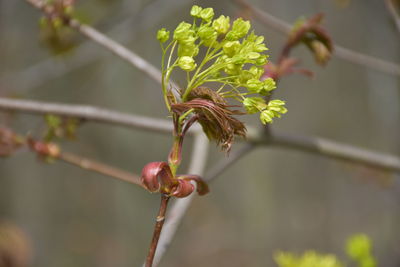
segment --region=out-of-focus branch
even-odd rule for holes
[[[30,89],[39,87],[52,79],[58,78],[74,70],[87,65],[99,59],[105,52],[98,49],[93,49],[94,43],[89,40],[87,40],[76,48],[71,56],[60,59],[56,57],[50,57],[14,73],[6,74],[0,76],[0,86],[6,86],[7,89],[17,88],[19,93]],[[162,0],[154,0],[144,4],[142,9],[138,10],[125,19],[110,30],[108,30],[106,34],[123,43],[134,41],[138,37],[137,33],[142,29],[136,25],[141,24],[145,27],[143,31],[150,28],[169,14],[169,11],[175,8],[180,4],[179,0],[171,1],[167,4]],[[162,8],[165,11],[159,17],[148,20],[154,12]]]
[[[126,61],[146,74],[153,79],[161,83],[161,73],[158,69],[138,55],[132,51],[123,46],[117,42],[111,39],[106,36],[88,25],[82,24],[78,21],[73,19],[68,19],[68,25],[82,34],[93,41],[107,49],[122,59]],[[24,0],[33,6],[41,10],[45,13],[47,12],[45,4],[40,0]],[[173,82],[170,83],[173,88],[180,88]]]
[[[254,138],[250,137],[249,139],[255,142],[260,142],[269,145],[295,150],[307,152],[331,158],[360,164],[388,171],[400,172],[400,157],[388,154],[380,153],[350,145],[329,140],[324,138],[308,136],[304,136],[296,134],[276,133],[272,133],[271,138],[258,138],[254,136]]]
[[[102,174],[108,177],[114,178],[116,179],[143,187],[139,177],[133,174],[102,163],[67,152],[61,152],[57,159],[84,169]]]
[[[193,192],[191,195],[185,198],[176,199],[170,209],[165,222],[163,230],[161,233],[153,263],[154,267],[158,265],[169,246],[181,222],[195,195]],[[208,156],[208,139],[201,133],[196,134],[192,151],[191,162],[189,168],[189,174],[194,174],[202,176],[204,172],[205,167]]]
[[[238,150],[237,151],[233,151],[229,156],[222,159],[214,165],[214,166],[211,170],[207,172],[204,179],[208,182],[215,179],[216,178],[223,172],[243,157],[252,151],[257,146],[253,143],[246,143],[245,145]]]
[[[400,171],[400,158],[395,156],[371,151],[338,142],[331,141],[323,138],[284,134],[280,133],[274,133],[269,137],[265,135],[263,131],[248,127],[247,141],[260,145],[273,145],[310,152],[323,155],[328,157],[350,161],[390,171]],[[91,106],[79,105],[70,105],[55,103],[42,102],[38,101],[18,100],[6,98],[0,98],[0,109],[6,110],[40,114],[52,114],[79,118],[94,121],[136,128],[155,132],[170,133],[173,127],[170,121],[162,119],[158,119],[119,112]],[[188,133],[196,133],[202,130],[198,125],[194,125]]]
[[[367,67],[383,72],[394,75],[400,76],[400,65],[377,58],[357,52],[341,46],[335,44],[333,54],[342,59],[362,66]],[[258,20],[273,29],[279,32],[283,33],[288,34],[292,28],[291,25],[283,21],[260,9],[255,7],[250,4],[245,0],[233,0],[234,3],[247,10],[250,11],[254,18]]]
[[[384,0],[386,7],[390,14],[394,22],[399,33],[400,33],[400,14],[398,10],[400,10],[400,4],[397,0],[398,3],[396,8],[396,0]]]
[[[34,153],[38,155],[41,159],[45,159],[49,158],[66,162],[75,166],[102,174],[112,178],[120,180],[143,187],[138,176],[132,173],[127,172],[111,166],[86,158],[70,153],[62,151],[59,146],[53,143],[36,140],[28,135],[28,137],[16,134],[14,131],[6,127],[0,126],[0,157],[10,156],[22,147],[27,147]]]
[[[132,127],[147,130],[170,133],[173,129],[172,123],[168,120],[158,119],[142,116],[124,113],[114,111],[96,107],[84,105],[74,105],[36,101],[24,100],[20,100],[0,97],[0,109],[12,111],[16,110],[27,113],[46,114],[51,114],[64,116],[75,117],[86,120],[102,122],[119,125]]]

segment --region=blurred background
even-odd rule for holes
[[[211,193],[194,201],[161,265],[166,267],[179,266],[273,266],[274,251],[285,250],[301,253],[309,248],[325,253],[334,253],[344,259],[344,242],[353,233],[366,233],[371,237],[379,266],[400,267],[400,173],[390,173],[301,152],[268,147],[255,150],[226,171],[211,184]],[[55,266],[59,267],[76,266],[120,267],[141,265],[147,253],[160,198],[134,186],[60,162],[45,165],[32,153],[23,148],[11,157],[0,159],[0,224],[15,232],[20,256],[26,258],[33,267]],[[38,22],[41,14],[23,1],[0,0],[0,96],[78,104],[88,104],[141,115],[167,118],[159,84],[102,48],[78,35],[72,35],[78,46],[66,53],[55,56],[41,40]],[[296,134],[315,135],[394,155],[400,155],[400,94],[399,77],[375,71],[334,57],[325,68],[317,66],[307,48],[299,47],[293,53],[302,60],[303,65],[315,72],[315,79],[294,75],[282,79],[274,96],[287,101],[288,113],[272,125],[273,130]],[[302,16],[311,16],[319,12],[325,13],[324,25],[336,43],[357,51],[393,62],[400,62],[400,35],[393,23],[383,1],[339,0],[251,0],[252,4],[290,23]],[[161,52],[155,35],[161,26],[171,30],[182,20],[189,20],[189,8],[194,4],[214,7],[216,13],[235,17],[242,11],[230,1],[130,0],[90,0],[77,2],[77,9],[82,19],[133,50],[156,66],[160,65]],[[76,141],[61,141],[63,149],[137,173],[148,162],[165,160],[171,144],[171,136],[104,124],[88,122],[79,127]],[[42,116],[0,112],[0,122],[20,133],[39,137],[43,135],[45,124]],[[276,60],[286,37],[255,21],[256,34],[265,35],[272,61]],[[212,144],[207,169],[226,155]],[[189,161],[192,139],[187,139],[185,149],[186,160],[183,169]],[[250,125],[260,126],[257,116],[245,118]],[[233,152],[244,144],[238,143]]]

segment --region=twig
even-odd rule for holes
[[[18,88],[18,92],[25,91],[30,89],[39,87],[52,79],[58,78],[76,69],[92,63],[100,58],[104,51],[97,49],[93,49],[94,43],[89,40],[87,40],[74,50],[73,55],[61,59],[50,57],[14,73],[6,74],[0,76],[0,86],[5,86],[8,88]],[[153,17],[150,21],[146,21],[156,10],[163,9],[162,15],[166,16],[168,13],[168,9],[173,9],[178,5],[178,1],[169,1],[167,5],[163,0],[156,0],[144,4],[143,9],[138,10],[106,33],[107,35],[112,37],[123,43],[128,42],[130,43],[138,37],[137,33],[141,29],[136,25],[143,24],[148,29],[158,23]],[[161,20],[164,16],[157,16],[156,19]],[[129,31],[130,34],[125,34]]]
[[[0,97],[0,109],[12,111],[17,110],[22,112],[38,114],[50,114],[74,117],[82,119],[119,125],[132,127],[147,130],[170,133],[173,129],[173,126],[171,122],[167,120],[159,119],[136,115],[118,112],[92,106],[82,105],[73,105],[57,103],[51,103],[38,101],[20,100]]]
[[[207,172],[204,179],[208,181],[214,180],[216,178],[224,171],[230,166],[237,162],[239,160],[253,150],[257,146],[253,143],[246,143],[245,145],[238,150],[237,151],[233,151],[229,156],[230,157],[225,157],[214,165],[214,166],[211,170]]]
[[[57,159],[65,162],[82,168],[88,170],[96,172],[112,178],[116,179],[143,187],[138,176],[130,173],[102,163],[86,158],[81,157],[71,153],[65,152],[61,152]]]
[[[400,34],[400,15],[396,9],[396,7],[394,1],[395,0],[384,0],[386,7],[387,8],[389,12],[392,17],[398,31]]]
[[[336,44],[335,45],[333,54],[342,59],[362,66],[367,67],[383,72],[394,75],[400,76],[400,65],[367,55],[354,51]],[[249,11],[253,14],[256,19],[275,30],[282,33],[288,34],[292,28],[291,25],[281,20],[262,10],[251,5],[245,0],[231,0],[235,3]]]
[[[186,198],[176,199],[169,211],[158,245],[158,248],[154,260],[154,266],[157,266],[161,260],[161,259],[168,248],[184,216],[192,201],[195,194],[192,194]],[[208,139],[201,133],[195,135],[194,145],[192,151],[191,161],[188,173],[192,174],[203,175],[206,163],[208,156]]]
[[[165,219],[165,216],[167,209],[168,204],[170,197],[163,194],[161,196],[161,200],[160,207],[158,215],[156,219],[156,223],[154,231],[153,236],[149,250],[148,257],[147,255],[145,267],[152,267],[153,265],[153,260],[157,249],[157,245],[160,237],[161,231],[163,227]]]
[[[400,172],[400,159],[399,157],[388,154],[379,153],[345,144],[318,137],[304,136],[296,134],[275,133],[271,135],[271,140],[265,140],[267,144],[289,149],[302,151],[340,160],[343,160],[368,166],[388,171]]]
[[[122,59],[123,59],[149,76],[153,79],[161,83],[161,73],[158,69],[138,55],[132,51],[123,46],[117,42],[109,38],[88,25],[82,24],[78,21],[74,19],[68,19],[68,25],[72,28],[78,31],[85,36],[100,45],[104,47]],[[24,0],[33,6],[41,10],[46,13],[46,9],[44,3],[39,0]],[[175,83],[171,81],[171,86],[176,89],[180,87]]]
[[[40,158],[44,158],[48,157],[68,163],[79,167],[88,170],[102,174],[115,179],[144,187],[141,182],[139,177],[133,174],[108,165],[67,152],[62,151],[57,144],[36,140],[29,136],[27,137],[15,134],[12,130],[8,130],[7,128],[3,128],[3,130],[0,134],[0,138],[7,143],[15,143],[14,149],[18,149],[23,145],[29,148],[32,152],[37,154]]]
[[[392,155],[372,151],[318,137],[311,137],[281,133],[272,133],[271,137],[266,136],[264,132],[248,126],[247,141],[264,145],[276,145],[294,149],[298,149],[327,156],[333,158],[348,160],[378,168],[393,171],[400,171],[400,158]],[[55,103],[42,102],[38,101],[18,100],[6,98],[0,98],[0,109],[13,111],[16,110],[21,112],[41,114],[51,114],[74,117],[100,122],[136,128],[151,131],[165,133],[169,133],[174,129],[169,120],[158,119],[119,112],[91,106],[79,105],[70,105]],[[193,125],[188,133],[196,133],[202,131],[198,125]]]

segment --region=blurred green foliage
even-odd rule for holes
[[[310,250],[305,252],[300,256],[290,252],[277,252],[274,257],[275,262],[277,263],[279,267],[342,267],[346,265],[338,259],[336,255],[330,254],[321,254],[315,251]],[[356,234],[347,239],[346,246],[346,253],[350,258],[356,262],[358,267],[377,267],[376,261],[374,257],[371,252],[372,250],[372,243],[368,236],[364,234]]]

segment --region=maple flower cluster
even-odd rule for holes
[[[258,36],[252,31],[250,22],[239,18],[231,23],[230,18],[222,15],[214,20],[214,10],[210,8],[202,8],[196,5],[192,7],[190,14],[193,18],[193,23],[181,22],[173,32],[172,37],[170,32],[163,28],[157,32],[157,38],[161,45],[163,53],[162,60],[162,86],[165,99],[168,108],[178,102],[175,98],[167,97],[172,89],[168,87],[172,70],[180,69],[186,72],[187,79],[186,84],[180,91],[181,99],[183,103],[189,100],[193,91],[207,83],[219,84],[218,88],[214,90],[219,96],[225,99],[230,98],[239,101],[244,107],[248,114],[259,113],[261,122],[265,124],[272,122],[274,118],[286,113],[285,102],[280,100],[273,100],[266,102],[265,97],[276,88],[275,81],[271,78],[261,79],[264,72],[263,66],[267,63],[268,56],[264,53],[269,49],[264,45],[264,36]]]

